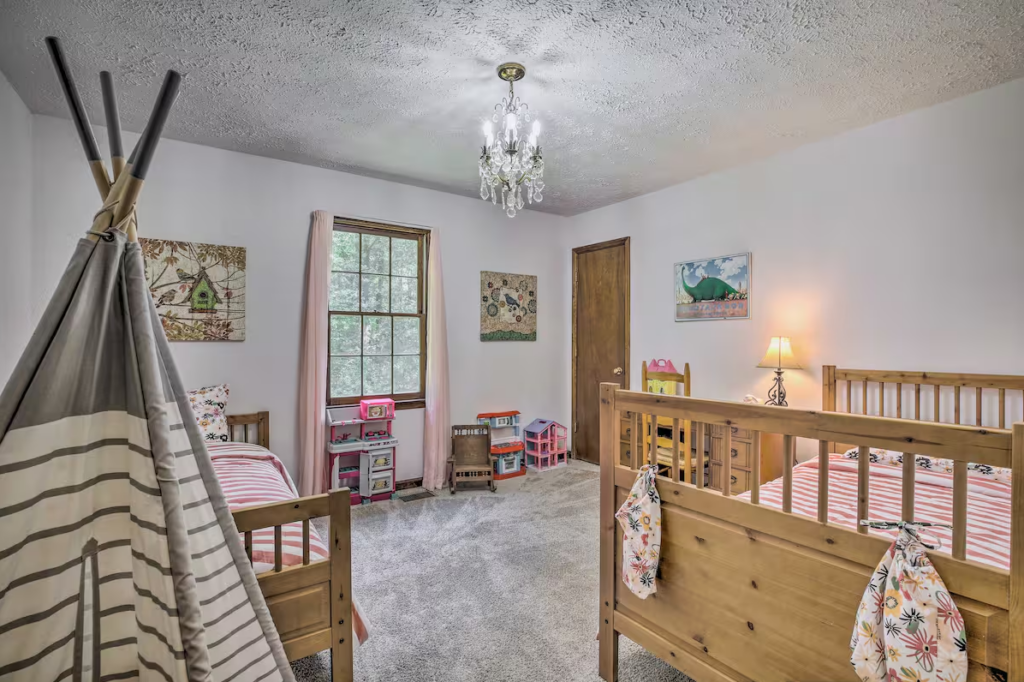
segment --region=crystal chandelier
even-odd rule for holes
[[[544,164],[538,139],[540,130],[539,121],[534,119],[529,137],[525,140],[521,139],[520,132],[524,125],[532,122],[528,107],[514,93],[514,82],[525,77],[525,67],[517,63],[505,63],[497,68],[499,77],[509,83],[509,92],[507,97],[494,107],[495,111],[491,119],[484,123],[485,142],[479,159],[480,191],[481,198],[496,204],[499,196],[507,216],[512,219],[524,206],[523,185],[527,202],[542,202]],[[499,135],[495,137],[493,127],[494,122],[499,125]]]

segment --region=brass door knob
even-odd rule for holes
[[[613,374],[617,375],[622,375],[624,371],[622,367],[617,367],[613,370]]]

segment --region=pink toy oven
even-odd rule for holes
[[[384,398],[379,399],[365,399],[360,401],[360,418],[364,420],[393,419],[395,415],[395,404],[392,399]]]

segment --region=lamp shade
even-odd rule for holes
[[[788,337],[772,337],[766,354],[757,366],[760,368],[783,369],[800,369],[801,367],[796,361],[792,352],[790,340]]]

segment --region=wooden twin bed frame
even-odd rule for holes
[[[332,681],[351,682],[353,678],[353,644],[351,584],[350,490],[345,488],[325,494],[240,509],[232,513],[238,530],[244,534],[246,552],[252,560],[252,531],[274,527],[275,565],[273,570],[259,574],[257,578],[289,660],[293,661],[327,649],[332,651]],[[228,416],[229,427],[234,441],[253,442],[269,449],[269,412]],[[303,565],[282,567],[282,525],[302,521]],[[325,561],[310,562],[310,518],[330,517],[329,558]]]
[[[855,681],[849,647],[856,611],[871,574],[890,544],[890,540],[828,522],[828,454],[849,446],[874,447],[954,459],[952,554],[929,553],[965,620],[968,636],[969,680],[1024,682],[1024,481],[1024,422],[1007,429],[1007,392],[1024,390],[1024,377],[846,370],[825,366],[822,412],[625,391],[610,383],[601,384],[600,677],[609,682],[617,680],[618,634],[624,635],[699,682],[790,682]],[[620,413],[627,411],[682,420],[784,435],[783,510],[759,506],[759,480],[755,477],[749,501],[703,488],[700,476],[695,485],[658,477],[662,508],[662,552],[656,593],[641,601],[621,581],[621,533],[614,515],[636,479],[635,467],[619,464]],[[1008,571],[965,560],[968,462],[1013,468],[1011,565]],[[792,513],[793,459],[797,438],[816,440],[820,455],[818,519]],[[903,520],[914,519],[914,459],[904,457]],[[861,456],[858,480],[860,516],[868,515],[868,458]],[[963,395],[975,393],[974,425],[961,425]],[[923,421],[922,388],[933,403],[931,421]],[[983,425],[998,403],[998,416],[992,428]],[[956,423],[939,423],[943,406]]]

